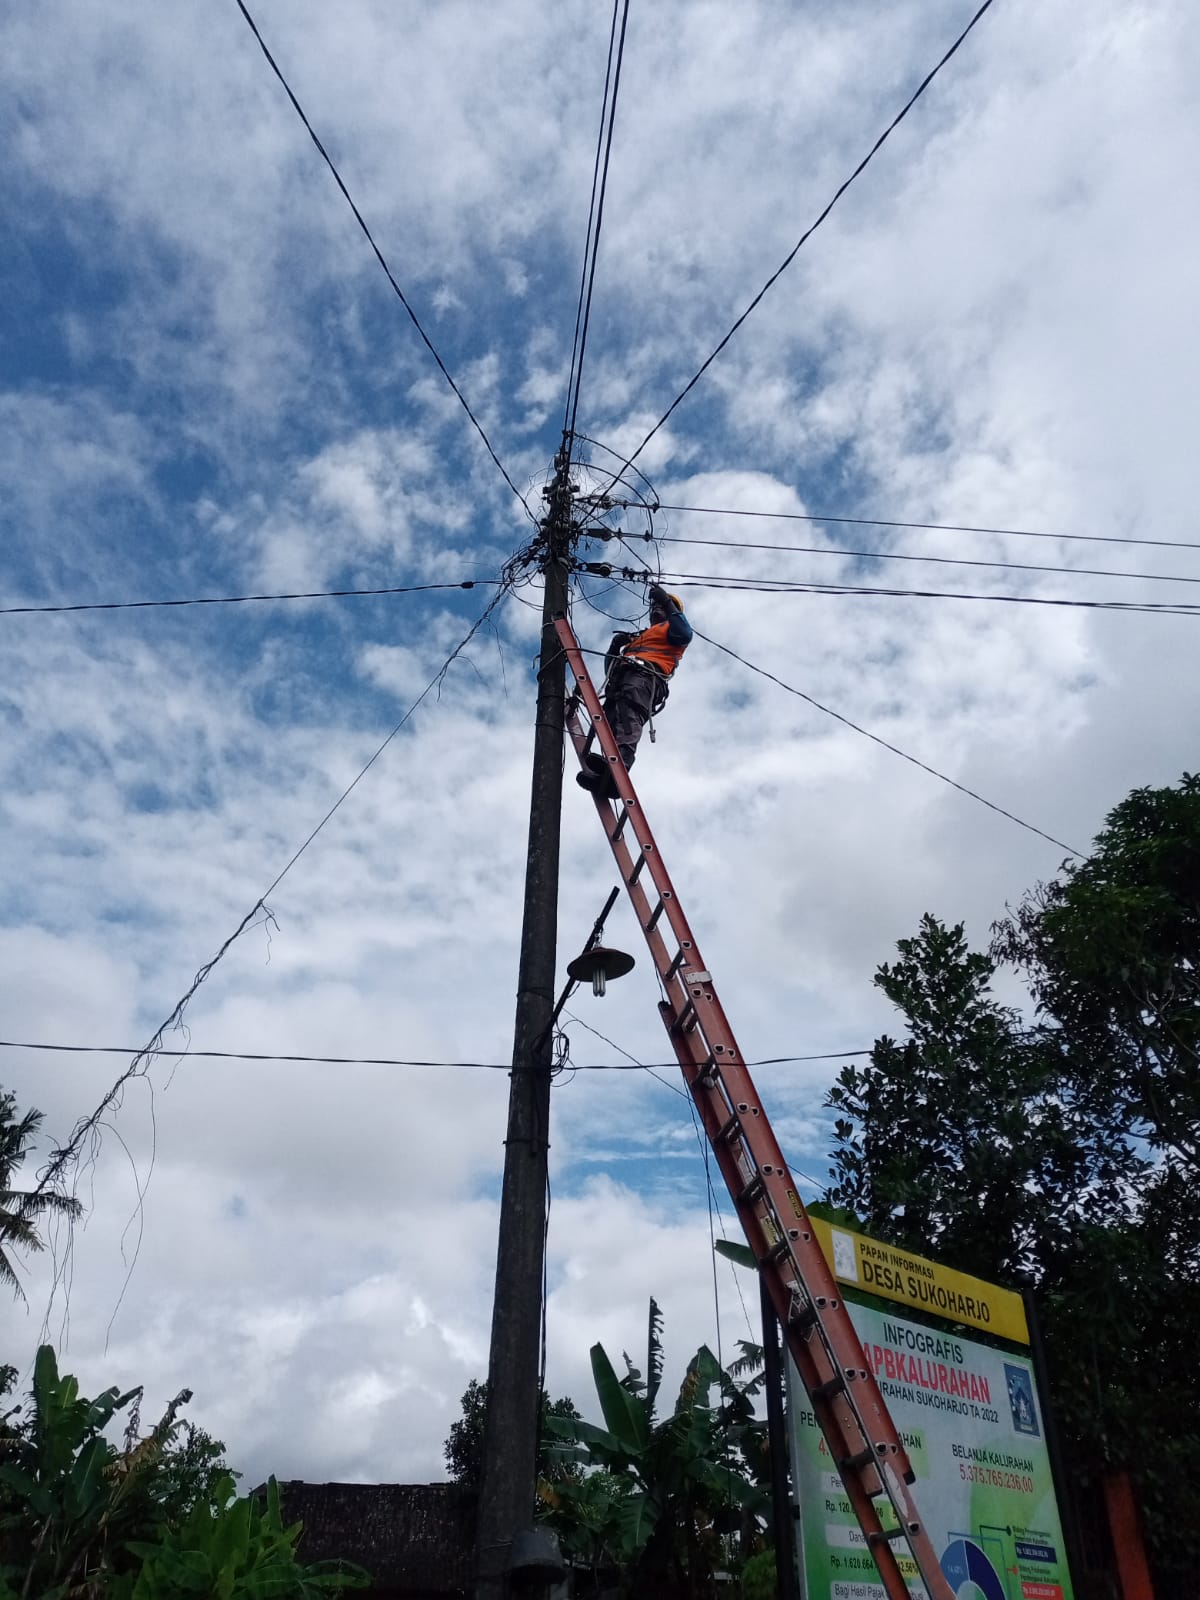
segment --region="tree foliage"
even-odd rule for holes
[[[995,952],[1024,972],[1041,1014],[1057,1024],[1076,1072],[1093,1082],[1108,1114],[1125,1134],[1143,1139],[1164,1156],[1166,1165],[1200,1177],[1200,777],[1187,773],[1176,788],[1138,789],[1112,811],[1088,861],[1065,866],[1061,878],[1030,892],[996,930]]]
[[[15,1248],[38,1252],[45,1246],[35,1224],[44,1217],[60,1216],[72,1219],[80,1214],[79,1202],[49,1189],[41,1193],[15,1190],[12,1186],[14,1172],[20,1167],[43,1119],[42,1112],[31,1109],[18,1118],[15,1097],[11,1092],[0,1092],[0,1284],[9,1285],[18,1299],[25,1298],[11,1250]]]
[[[358,1573],[308,1568],[297,1560],[294,1548],[301,1526],[284,1529],[272,1480],[265,1508],[251,1497],[239,1498],[220,1443],[176,1416],[191,1394],[183,1390],[148,1434],[140,1436],[140,1389],[108,1389],[92,1400],[82,1396],[74,1376],[60,1374],[53,1349],[47,1345],[38,1350],[28,1407],[0,1423],[0,1600],[160,1600],[189,1593],[232,1600],[254,1600],[269,1593],[281,1600],[307,1600],[319,1592],[360,1584]],[[114,1444],[105,1431],[125,1414],[123,1444]]]
[[[488,1382],[472,1379],[461,1399],[462,1417],[452,1423],[442,1451],[452,1480],[467,1488],[478,1491],[482,1477],[484,1454],[484,1431],[488,1392]],[[537,1469],[540,1475],[554,1482],[568,1470],[564,1463],[555,1458],[550,1447],[547,1419],[551,1417],[576,1418],[579,1414],[570,1398],[565,1396],[553,1401],[543,1392],[541,1396],[541,1442],[539,1446]]]
[[[1022,1027],[1017,1011],[998,1004],[989,992],[996,962],[968,948],[962,924],[950,928],[926,914],[915,937],[898,941],[899,961],[879,968],[875,982],[904,1016],[910,1037],[903,1045],[886,1036],[876,1041],[868,1067],[845,1066],[828,1098],[835,1112],[834,1180],[828,1197],[862,1218],[868,1230],[986,1278],[1029,1281],[1075,1248],[1081,1228],[1117,1222],[1125,1217],[1127,1186],[1140,1165],[1131,1149],[1094,1116],[1092,1091],[1075,1083],[1056,1040]]]
[[[1130,1472],[1157,1575],[1165,1594],[1196,1595],[1197,1585],[1182,1530],[1200,1525],[1200,1486],[1187,1464],[1188,1441],[1200,1436],[1200,1386],[1192,1353],[1193,1331],[1200,1321],[1200,1069],[1196,1055],[1200,1035],[1200,780],[1187,774],[1177,788],[1135,791],[1111,813],[1090,857],[1030,892],[996,928],[989,953],[971,951],[962,930],[928,915],[874,980],[905,1018],[907,1040],[878,1039],[867,1067],[845,1067],[829,1096],[836,1115],[832,1200],[853,1210],[871,1232],[989,1279],[1032,1287],[1049,1349],[1056,1411],[1064,1428],[1073,1482],[1086,1494],[1107,1472]],[[1028,1014],[997,1003],[991,987],[1002,964],[1015,970],[1029,988]]]
[[[620,1568],[628,1594],[665,1593],[670,1581],[690,1597],[710,1594],[715,1569],[744,1525],[755,1530],[769,1503],[767,1449],[763,1425],[755,1417],[751,1390],[724,1372],[706,1345],[690,1361],[670,1415],[660,1418],[658,1406],[663,1364],[660,1311],[653,1298],[650,1302],[645,1372],[624,1355],[625,1373],[620,1378],[602,1345],[592,1346],[591,1363],[604,1427],[578,1419],[550,1418],[549,1428],[561,1440],[561,1457],[576,1467],[578,1475],[556,1484],[543,1481],[539,1490],[549,1520],[569,1553],[592,1567],[610,1564]]]

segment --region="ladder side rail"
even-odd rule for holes
[[[624,835],[615,836],[616,822],[612,812],[603,800],[598,800],[597,804],[623,884],[631,898],[636,916],[650,947],[651,956],[660,978],[668,986],[674,984],[677,989],[683,987],[677,978],[671,979],[667,976],[671,958],[666,942],[657,927],[646,928],[653,909],[641,881],[629,881],[635,860]],[[568,730],[578,753],[582,755],[587,739],[576,718],[568,712]]]
[[[915,1476],[875,1377],[866,1365],[861,1345],[760,1100],[751,1075],[735,1045],[723,1055],[711,1055],[713,1038],[732,1038],[732,1032],[710,981],[691,986],[690,1003],[704,1020],[692,1031],[708,1041],[709,1048],[701,1061],[684,1044],[691,1037],[662,1011],[685,1077],[704,1118],[705,1127],[752,1248],[756,1230],[768,1248],[755,1252],[794,1355],[810,1355],[814,1332],[825,1351],[817,1384],[834,1385],[830,1403],[836,1413],[845,1413],[840,1432],[852,1442],[851,1426],[862,1441],[844,1452],[843,1458],[868,1450],[911,1549],[928,1584],[931,1573],[944,1584],[937,1558],[908,1488]],[[788,1313],[797,1294],[821,1312],[815,1326],[801,1335]],[[758,1228],[747,1227],[748,1212]],[[806,1363],[797,1361],[802,1377]]]
[[[759,1268],[763,1272],[792,1351],[810,1392],[815,1385],[827,1388],[844,1443],[837,1462],[866,1453],[873,1466],[902,1452],[893,1448],[891,1420],[865,1366],[860,1343],[851,1326],[849,1342],[843,1342],[820,1315],[797,1315],[834,1310],[841,1297],[806,1218],[794,1215],[803,1208],[793,1190],[794,1226],[781,1227],[778,1215],[752,1176],[748,1184],[745,1154],[735,1148],[741,1134],[726,1135],[725,1099],[703,1084],[705,1065],[690,1037],[674,1036],[676,1051],[712,1147]],[[659,1006],[670,1031],[669,1006]],[[883,1485],[875,1474],[876,1492],[883,1492]]]
[[[889,1489],[877,1468],[878,1454],[856,1411],[836,1386],[838,1367],[822,1336],[821,1314],[803,1283],[788,1287],[779,1262],[771,1260],[772,1232],[770,1220],[738,1205],[739,1219],[769,1288],[795,1364],[866,1542],[886,1589],[888,1600],[911,1600],[911,1592],[884,1527],[874,1498]],[[718,1140],[713,1099],[694,1088],[703,1066],[691,1036],[671,1035],[683,1073],[693,1091],[716,1159],[732,1196],[741,1176],[728,1142]],[[798,1302],[813,1311],[798,1327],[796,1313]],[[665,1002],[658,1007],[670,1034],[671,1007]],[[937,1566],[931,1546],[925,1559]],[[905,1537],[912,1548],[912,1534]]]
[[[559,617],[554,625],[591,723],[591,732],[599,742],[621,799],[629,814],[629,825],[645,858],[645,869],[665,903],[664,914],[682,949],[689,952],[694,966],[701,967],[699,951],[635,792],[628,772],[621,758],[598,696],[583,659],[582,651],[566,618]],[[598,806],[606,803],[598,798]]]
[[[908,1600],[909,1593],[889,1541],[902,1531],[932,1600],[953,1600],[907,1486],[914,1478],[908,1458],[862,1350],[785,1162],[658,852],[569,623],[561,617],[554,623],[591,723],[591,733],[582,732],[574,696],[568,708],[568,728],[581,761],[593,737],[599,740],[642,859],[639,871],[606,799],[593,797],[667,996],[659,1009],[750,1244],[764,1274],[792,1352],[891,1600]],[[644,868],[661,897],[663,911],[691,968],[668,958],[639,878]],[[900,1527],[888,1533],[881,1528],[873,1496],[886,1493]],[[812,1310],[801,1329],[795,1315],[796,1303]],[[689,986],[681,980],[693,970],[697,978]]]
[[[819,1310],[838,1305],[839,1295],[833,1282],[815,1285],[789,1273],[790,1259],[794,1252],[789,1238],[781,1232],[775,1212],[762,1202],[762,1195],[753,1184],[746,1185],[743,1153],[735,1149],[736,1134],[727,1138],[723,1096],[700,1086],[702,1075],[699,1051],[690,1038],[674,1037],[675,1048],[716,1158],[760,1271],[766,1274],[784,1327],[794,1324],[798,1307]],[[798,1366],[811,1366],[816,1383],[832,1384],[843,1371],[839,1353],[824,1335],[825,1331],[816,1315],[805,1318],[803,1337],[797,1341]],[[860,1439],[857,1449],[869,1441],[857,1418],[853,1420]],[[659,1008],[670,1030],[669,1006],[663,1004]],[[854,1356],[861,1362],[861,1347],[855,1347]],[[859,1367],[852,1368],[857,1379]]]
[[[807,1278],[817,1281],[817,1298],[835,1306],[840,1302],[822,1252],[807,1227],[789,1227],[783,1221],[789,1205],[798,1222],[808,1222],[748,1071],[742,1066],[730,1080],[739,1050],[706,971],[704,981],[692,984],[685,1004],[721,1080],[724,1116],[720,1126],[737,1126],[740,1146],[736,1168],[723,1163],[723,1172],[734,1199],[756,1179],[766,1185],[770,1200],[763,1206],[764,1224],[774,1242],[785,1232],[790,1240],[807,1244]],[[691,930],[678,903],[623,764],[617,759],[616,773],[630,788],[621,798],[643,854],[661,888],[671,895],[676,913],[672,920],[683,944],[690,946],[699,971],[704,972]],[[615,744],[570,627],[562,619],[555,624],[592,722],[592,732],[616,754]],[[605,800],[594,797],[645,933],[647,907],[638,882],[631,882],[625,838],[613,838],[616,825]],[[828,1357],[831,1370],[844,1369],[858,1376],[861,1371],[861,1347],[846,1318],[843,1326],[839,1319]],[[881,1401],[868,1409],[876,1413],[873,1432],[885,1434],[884,1448],[902,1458],[905,1478],[912,1475],[904,1451]],[[574,704],[571,717],[573,741],[581,758],[589,742],[579,726]],[[675,1020],[669,1027],[673,1039],[681,1018],[677,994],[672,1008]],[[706,1116],[706,1132],[716,1145],[718,1130]],[[655,951],[659,973],[663,976],[661,951]],[[720,1153],[733,1148],[729,1141],[720,1141]]]

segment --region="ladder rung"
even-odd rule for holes
[[[695,1085],[706,1090],[713,1088],[718,1080],[717,1064],[714,1057],[710,1057],[697,1074]]]
[[[622,803],[617,814],[616,823],[610,836],[610,840],[614,842],[619,839],[629,818],[629,809]]]
[[[717,1132],[714,1143],[723,1143],[740,1133],[740,1120],[737,1114],[732,1114]]]
[[[846,1388],[845,1377],[838,1371],[828,1379],[816,1385],[811,1391],[811,1397],[815,1400],[825,1399],[841,1392]]]
[[[790,1241],[785,1237],[781,1237],[759,1260],[760,1267],[773,1265],[790,1252]]]
[[[690,997],[676,1016],[673,1023],[673,1028],[683,1032],[689,1031],[690,1026],[695,1025],[696,1013],[694,1004]]]
[[[636,883],[641,872],[646,863],[646,854],[640,851],[630,874],[626,879],[627,886],[631,886]]]
[[[788,1317],[788,1325],[797,1329],[804,1334],[819,1322],[819,1314],[811,1302],[804,1302]]]
[[[907,1527],[899,1526],[893,1529],[881,1529],[869,1531],[867,1535],[868,1543],[872,1545],[890,1542],[902,1538],[907,1539],[918,1531],[919,1524],[911,1524]]]
[[[761,1173],[757,1172],[735,1197],[735,1205],[740,1206],[752,1202],[760,1197],[764,1191],[764,1181]],[[773,1259],[769,1254],[764,1260]]]
[[[686,958],[686,954],[682,946],[677,952],[668,967],[665,975],[667,982],[674,978],[682,966]]]
[[[875,1450],[868,1446],[855,1453],[839,1460],[837,1464],[840,1471],[858,1471],[865,1467],[876,1463]]]
[[[655,928],[665,909],[665,900],[660,898],[645,925],[645,931],[650,932]]]

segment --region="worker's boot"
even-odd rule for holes
[[[619,799],[619,793],[615,780],[615,768],[610,764],[606,763],[602,781],[597,791],[606,798],[613,800]],[[634,751],[630,750],[619,749],[620,756],[626,770],[632,765]]]

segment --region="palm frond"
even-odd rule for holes
[[[662,1342],[663,1316],[657,1301],[651,1296],[649,1304],[647,1354],[647,1376],[646,1399],[649,1419],[653,1424],[656,1399],[661,1384],[663,1369],[663,1349]]]

